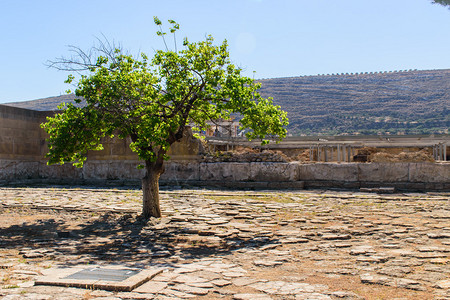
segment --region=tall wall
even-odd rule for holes
[[[0,105],[0,179],[17,178],[25,179],[39,177],[39,163],[43,158],[45,146],[45,139],[43,130],[38,125],[43,122],[49,113],[45,112],[41,112],[18,108]]]
[[[45,117],[52,114],[48,112],[42,112],[0,105],[0,159],[11,159],[29,161],[33,161],[40,160],[43,154],[44,148],[44,131],[40,128],[39,124],[45,121]]]
[[[130,141],[106,138],[101,141],[105,150],[89,152],[86,166],[82,169],[76,169],[71,164],[52,166],[47,166],[45,156],[48,150],[45,140],[48,136],[44,130],[40,128],[40,124],[46,121],[46,116],[52,116],[54,112],[43,112],[7,106],[0,104],[0,180],[16,180],[46,178],[51,179],[78,179],[101,178],[107,179],[142,178],[142,171],[135,169],[139,162],[137,155],[130,150],[129,145]],[[201,143],[195,140],[190,133],[186,133],[181,142],[174,144],[168,154],[172,160],[178,160],[190,161],[198,159],[198,155],[201,150]]]

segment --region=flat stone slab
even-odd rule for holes
[[[46,275],[38,277],[34,285],[50,285],[70,287],[77,287],[89,289],[99,289],[113,291],[131,291],[137,287],[148,281],[157,275],[163,272],[163,268],[140,269],[130,268],[123,266],[97,266],[93,265],[89,266],[85,265],[67,268],[54,268],[45,270]]]

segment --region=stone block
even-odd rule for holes
[[[110,143],[109,145],[112,157],[113,156],[124,156],[129,155],[129,151],[127,151],[129,148],[129,146],[126,140],[125,139],[119,140],[121,139],[117,139],[113,142],[115,143]],[[137,158],[137,154],[133,153],[136,158]]]
[[[199,180],[200,176],[200,167],[198,162],[194,161],[169,161],[165,163],[165,172],[161,175],[161,180],[174,181],[191,181],[195,180],[195,181]]]
[[[306,184],[302,181],[289,181],[287,182],[268,182],[267,187],[269,189],[293,189],[297,190],[300,189],[304,189],[305,185]]]
[[[414,182],[419,182],[432,183],[439,182],[443,183],[450,182],[450,163],[410,163],[409,170],[409,181]]]
[[[15,170],[14,175],[15,173],[16,178],[23,180],[24,179],[29,179],[38,178],[39,176],[39,162],[35,162],[31,161],[30,162],[24,161],[20,161],[15,164]]]
[[[323,181],[357,182],[358,180],[358,163],[344,163],[340,164],[332,163],[316,163],[314,164],[298,164],[299,174],[299,180],[316,181],[316,180]]]
[[[274,181],[298,181],[298,163],[288,163],[266,162],[262,162],[260,163],[250,163],[250,180],[253,181],[271,182]]]
[[[15,173],[15,167],[17,163],[17,161],[9,160],[0,160],[0,171],[1,169],[0,176],[0,180],[9,180],[14,179],[16,178]]]
[[[40,148],[40,144],[39,140],[36,139],[32,140],[28,139],[28,141],[26,142],[17,143],[17,140],[15,140],[14,147],[14,153],[15,155],[34,156],[39,156],[41,153]]]
[[[163,268],[151,268],[142,270],[136,269],[130,269],[125,266],[115,265],[104,267],[92,265],[88,266],[79,266],[68,268],[57,268],[45,270],[44,275],[37,278],[34,285],[49,285],[71,287],[78,287],[88,289],[100,289],[112,291],[131,291],[146,282],[150,280],[157,275],[163,272]],[[115,272],[117,273],[121,271],[134,271],[138,273],[129,277],[116,279],[117,276],[111,276],[110,274]],[[89,273],[92,273],[96,275],[90,275]]]
[[[89,160],[84,163],[83,172],[83,178],[86,179],[107,179],[108,170],[109,168],[108,164],[104,161],[97,161]]]
[[[3,156],[7,156],[13,153],[13,144],[12,140],[9,141],[5,140],[4,141],[0,141],[0,158],[3,154]]]
[[[82,179],[82,169],[74,167],[71,163],[67,163],[63,165],[48,165],[45,161],[39,162],[39,177],[46,179]]]
[[[359,173],[359,181],[364,182],[407,182],[409,179],[409,163],[362,163],[358,165]]]
[[[250,177],[250,163],[200,163],[200,172],[199,176],[200,180],[205,181],[225,181],[223,180],[232,181],[248,181]]]
[[[140,179],[145,175],[145,170],[141,169],[136,169],[140,162],[136,160],[135,161],[123,160],[113,160],[104,163],[108,165],[107,174],[106,172],[107,179],[112,180],[135,179]]]

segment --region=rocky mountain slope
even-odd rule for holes
[[[353,134],[357,133],[372,134],[380,132],[394,134],[401,133],[447,133],[450,125],[449,111],[450,105],[450,70],[415,71],[331,75],[265,79],[260,81],[262,85],[261,94],[265,97],[270,96],[274,98],[274,102],[287,111],[290,122],[289,129],[292,134]]]
[[[262,85],[260,92],[264,97],[273,97],[275,103],[287,111],[290,122],[288,129],[292,135],[322,135],[369,134],[414,134],[447,133],[450,126],[450,69],[447,70],[410,71],[310,76],[266,79],[258,80]],[[72,102],[75,95],[65,95],[57,97],[52,97],[31,101],[8,103],[8,105],[37,110],[55,110],[60,102]]]

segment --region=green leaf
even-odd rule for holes
[[[156,16],[154,16],[153,19],[154,19],[154,23],[159,26],[163,24],[162,23],[158,17]]]

